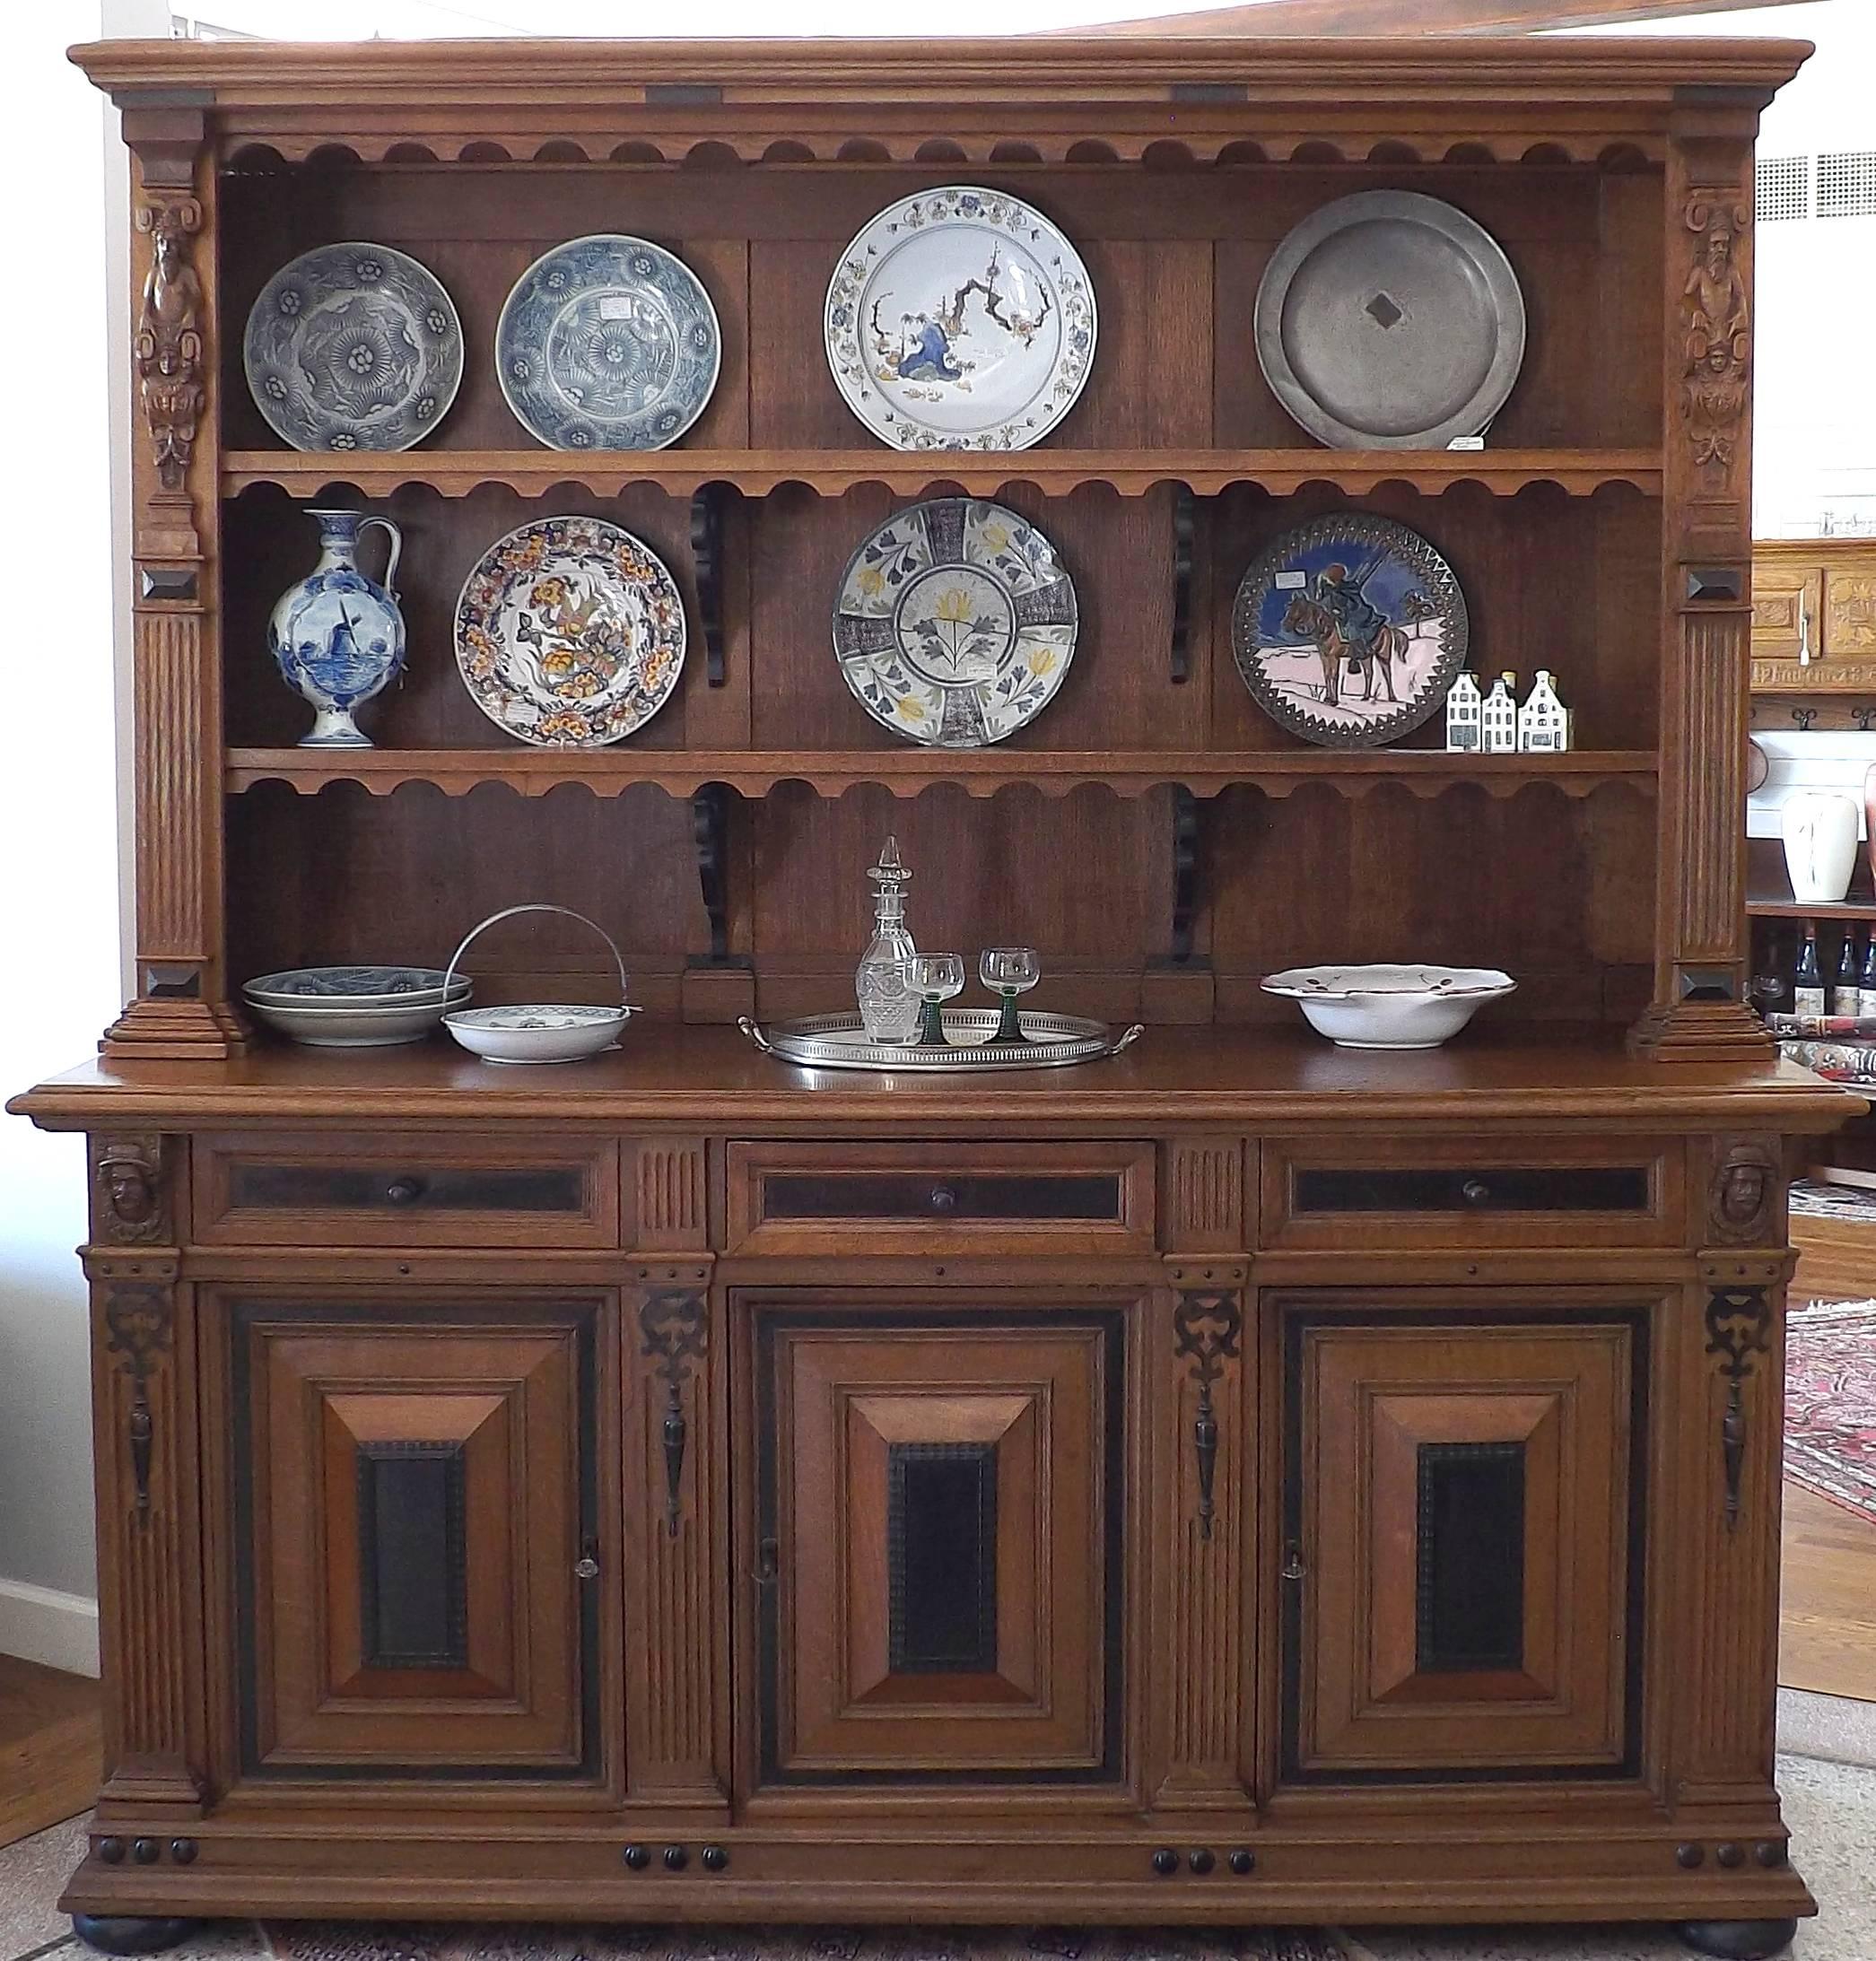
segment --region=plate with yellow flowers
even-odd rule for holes
[[[1060,689],[1075,651],[1078,612],[1073,585],[1051,542],[1025,519],[998,504],[963,497],[924,501],[894,515],[863,541],[845,569],[833,621],[834,650],[849,688],[875,719],[906,739],[934,747],[976,748],[1000,741],[1035,719]]]
[[[676,688],[686,649],[686,623],[680,593],[666,565],[643,542],[615,524],[582,515],[531,520],[499,539],[479,558],[464,584],[455,615],[455,649],[461,677],[477,707],[509,735],[538,746],[600,747],[631,735],[659,710]]]

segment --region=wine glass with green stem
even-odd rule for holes
[[[949,1046],[942,1019],[942,1004],[958,994],[964,987],[965,975],[962,956],[954,952],[918,956],[906,963],[913,989],[921,996],[922,1004],[915,1045],[920,1047]]]
[[[990,1042],[1001,1044],[1025,1043],[1028,1039],[1022,1029],[1017,1003],[1021,994],[1034,987],[1040,980],[1040,964],[1035,949],[1023,946],[986,947],[980,954],[980,978],[986,988],[1000,996],[1000,1012],[998,1025]]]

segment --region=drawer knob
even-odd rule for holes
[[[1467,1179],[1462,1188],[1462,1196],[1469,1205],[1480,1206],[1488,1202],[1491,1196],[1491,1188],[1485,1181],[1476,1178]]]
[[[401,1207],[414,1203],[422,1197],[424,1187],[422,1179],[406,1175],[394,1180],[387,1186],[384,1196],[389,1205]]]
[[[1153,1852],[1150,1861],[1152,1869],[1157,1876],[1169,1877],[1179,1871],[1181,1862],[1178,1853],[1171,1848],[1163,1847]]]
[[[935,1212],[943,1214],[954,1211],[957,1205],[957,1194],[954,1188],[941,1184],[934,1187],[929,1195],[930,1207]]]

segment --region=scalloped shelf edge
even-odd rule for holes
[[[1002,453],[676,450],[593,453],[575,460],[571,452],[406,450],[368,458],[353,454],[228,450],[222,458],[221,483],[226,496],[269,484],[294,496],[339,487],[370,497],[416,486],[452,499],[492,484],[524,496],[546,496],[564,488],[610,495],[633,485],[652,484],[673,495],[689,495],[706,484],[724,483],[755,498],[795,486],[824,498],[872,487],[892,493],[921,492],[947,484],[973,495],[1020,487],[1049,495],[1102,486],[1130,499],[1180,484],[1208,497],[1244,484],[1287,495],[1315,484],[1363,495],[1392,483],[1435,495],[1470,484],[1502,498],[1545,484],[1578,497],[1619,484],[1649,496],[1662,493],[1664,461],[1659,450],[1351,451],[1304,450],[1191,451],[1143,457],[1139,452],[1051,450]]]
[[[1582,752],[1559,757],[1454,757],[1443,751],[1278,752],[1162,758],[1028,752],[1033,765],[987,753],[934,760],[923,754],[763,756],[758,753],[648,752],[630,759],[582,758],[571,752],[362,752],[341,758],[329,752],[235,748],[227,752],[224,788],[233,795],[275,781],[305,795],[338,782],[355,782],[371,795],[386,795],[410,784],[429,785],[452,797],[493,783],[529,797],[573,785],[605,797],[646,783],[675,797],[718,781],[745,796],[763,797],[784,783],[800,782],[821,797],[837,797],[867,784],[908,798],[939,785],[955,785],[974,798],[988,798],[1007,789],[1028,788],[1054,799],[1089,786],[1134,798],[1160,787],[1184,787],[1207,798],[1243,783],[1280,798],[1305,783],[1323,783],[1347,796],[1360,796],[1383,782],[1399,783],[1423,798],[1473,783],[1499,799],[1540,783],[1581,797],[1610,781],[1653,786],[1659,766],[1653,752]]]

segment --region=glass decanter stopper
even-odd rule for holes
[[[913,875],[899,859],[895,837],[888,836],[878,860],[867,874],[875,885],[875,930],[856,970],[856,994],[861,1020],[868,1038],[877,1042],[897,1045],[911,1040],[918,1023],[921,998],[909,977],[908,963],[917,958],[917,950],[904,919],[905,888]]]

